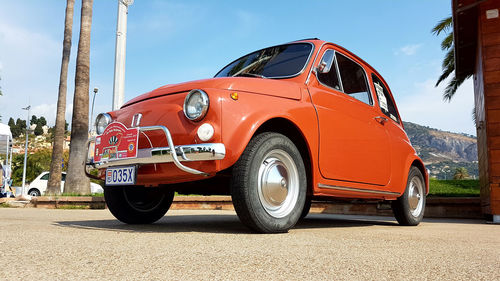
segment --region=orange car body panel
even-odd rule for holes
[[[202,123],[209,123],[215,128],[215,135],[207,142],[224,144],[226,149],[225,159],[219,160],[183,163],[187,166],[206,172],[213,176],[218,172],[231,167],[238,160],[252,137],[262,124],[274,118],[286,119],[299,130],[306,144],[310,159],[311,183],[310,191],[312,195],[358,198],[395,199],[404,192],[409,168],[416,161],[424,166],[411,145],[402,125],[390,119],[384,125],[373,119],[383,114],[379,106],[371,78],[372,72],[389,88],[381,76],[368,64],[342,47],[319,40],[308,40],[315,48],[303,72],[293,78],[283,79],[265,79],[250,77],[238,77],[216,78],[164,86],[130,100],[119,110],[109,113],[114,119],[129,126],[135,113],[142,113],[141,126],[164,125],[170,130],[175,145],[202,143],[195,132]],[[318,64],[322,54],[326,49],[332,49],[343,54],[362,66],[366,73],[373,105],[365,104],[341,92],[322,85],[312,71]],[[186,173],[178,169],[171,163],[142,165],[138,171],[137,184],[156,185],[198,180],[206,177]],[[183,114],[183,102],[188,92],[193,89],[203,89],[210,98],[210,107],[205,118],[198,122],[189,121]],[[167,146],[164,136],[157,132],[145,132],[139,136],[139,148]],[[231,93],[238,93],[238,100],[231,99]],[[424,168],[423,174],[428,183],[428,175]]]

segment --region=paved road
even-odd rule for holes
[[[378,279],[407,280],[431,279],[450,280],[500,280],[500,225],[485,224],[481,221],[463,220],[428,220],[417,227],[400,227],[390,218],[324,215],[312,214],[287,234],[267,235],[250,233],[238,220],[233,211],[171,211],[161,220],[154,225],[133,226],[125,225],[115,220],[107,210],[61,210],[0,208],[0,280],[71,280],[92,279],[125,280],[299,280],[374,280]]]

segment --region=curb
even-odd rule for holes
[[[457,218],[478,219],[485,218],[481,211],[480,197],[462,197],[458,198],[444,197],[428,197],[426,203],[425,218]],[[80,196],[82,197],[65,197],[42,196],[40,197],[33,197],[31,201],[22,200],[14,198],[0,198],[0,203],[4,203],[12,207],[44,208],[55,209],[102,209],[106,208],[104,197]],[[360,215],[393,216],[389,202],[351,200],[347,201],[336,200],[334,201],[312,201],[311,213],[339,214]],[[230,196],[176,196],[172,204],[171,209],[182,210],[190,209],[201,210],[234,210]]]

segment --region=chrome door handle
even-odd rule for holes
[[[381,116],[374,117],[375,120],[381,124],[383,124],[388,121],[388,119],[382,116]]]

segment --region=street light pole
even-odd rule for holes
[[[117,29],[116,34],[115,57],[114,75],[113,94],[113,102],[112,109],[117,110],[123,105],[124,101],[124,90],[125,68],[126,44],[127,20],[128,6],[133,4],[133,0],[118,0],[118,6]]]
[[[23,170],[22,185],[21,194],[24,194],[26,177],[26,169],[27,161],[28,143],[29,125],[29,120],[30,110],[31,106],[29,104],[26,108],[22,108],[23,110],[27,110],[28,112],[27,118],[26,121],[26,133],[25,131],[26,136],[25,149],[24,161]]]
[[[98,89],[96,86],[93,91],[94,93],[92,101],[91,113],[89,123],[89,131],[92,132],[93,132],[94,128],[93,123],[92,123],[94,119],[93,118],[94,105],[96,94],[98,93]]]

